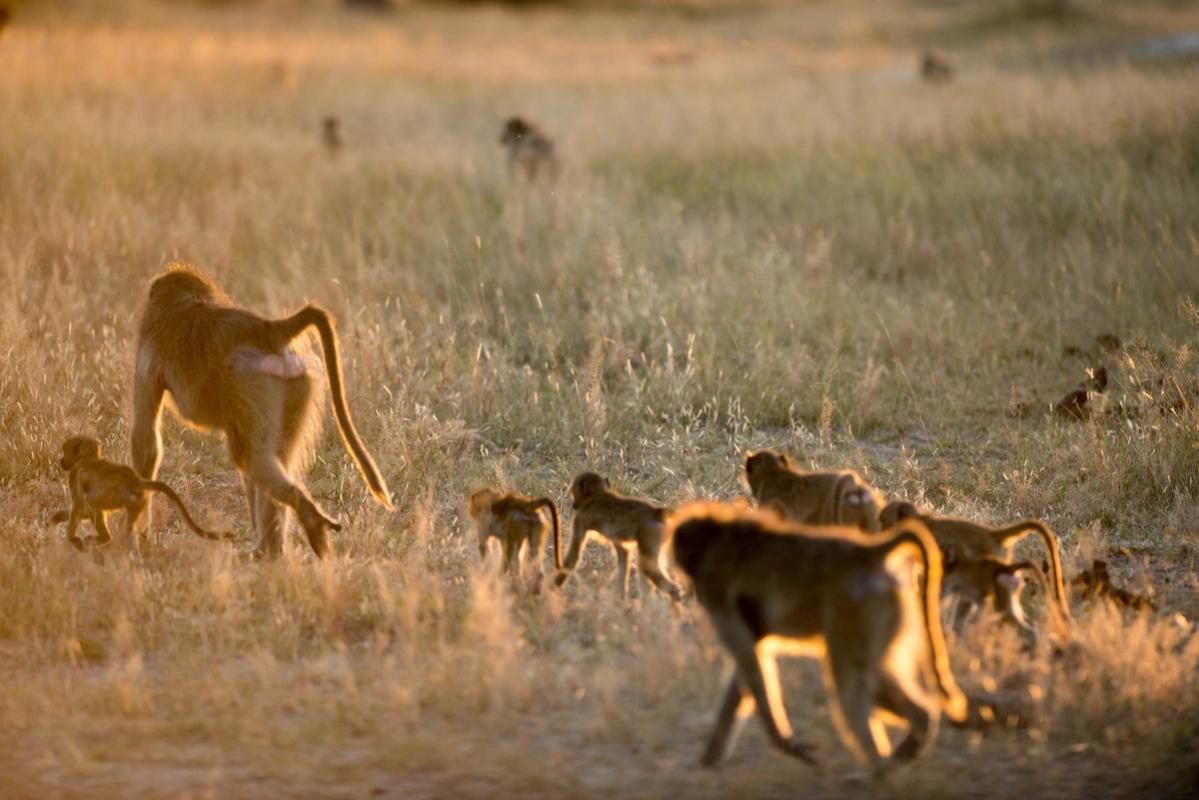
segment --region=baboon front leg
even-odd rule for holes
[[[812,764],[817,764],[813,746],[795,738],[790,725],[783,705],[775,660],[770,657],[762,658],[757,649],[757,642],[749,628],[739,615],[728,614],[718,618],[713,616],[713,622],[719,636],[734,657],[740,679],[750,691],[761,721],[772,744],[785,753]]]
[[[731,750],[745,721],[754,712],[755,702],[749,691],[740,680],[736,669],[734,669],[719,710],[715,728],[700,761],[701,765],[711,767],[721,762]]]
[[[659,590],[667,594],[676,602],[682,599],[682,589],[666,575],[661,566],[661,537],[657,536],[643,544],[639,542],[639,564],[642,574]]]
[[[578,518],[572,523],[573,531],[571,544],[563,565],[562,571],[556,576],[555,583],[557,587],[563,586],[570,577],[577,565],[586,542],[588,533],[579,523]]]
[[[105,515],[105,511],[96,511],[91,518],[94,527],[97,533],[96,540],[97,545],[105,545],[112,541],[112,535],[106,523]]]
[[[156,478],[161,459],[161,444],[160,421],[165,388],[154,376],[148,374],[149,366],[146,362],[150,356],[146,350],[138,355],[139,362],[134,380],[133,417],[131,428],[131,451],[134,468],[143,479],[152,480]],[[152,498],[148,498],[145,513],[145,524],[148,528],[152,523]]]
[[[77,533],[78,526],[82,519],[82,507],[77,503],[72,505],[68,521],[67,536],[69,543],[76,549],[82,552],[84,549],[84,543]]]
[[[913,700],[893,677],[885,676],[880,681],[876,701],[878,705],[906,721],[909,728],[906,736],[895,749],[891,756],[892,760],[898,762],[913,760],[935,736],[937,727],[937,717],[933,716],[923,705]]]

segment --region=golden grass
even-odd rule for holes
[[[1102,58],[1104,44],[1196,27],[1190,7],[1078,2],[1085,15],[1069,27],[990,14],[987,4],[848,3],[705,10],[465,11],[413,6],[387,18],[343,14],[332,5],[212,10],[190,5],[28,6],[0,40],[0,582],[0,797],[583,796],[861,796],[865,777],[834,738],[817,672],[785,666],[792,719],[830,763],[818,774],[773,752],[753,724],[722,771],[695,769],[727,664],[701,615],[644,592],[627,608],[611,594],[608,560],[598,555],[564,594],[516,598],[478,557],[462,506],[467,491],[489,481],[559,498],[584,467],[664,502],[739,494],[738,460],[748,447],[779,446],[807,463],[858,468],[883,489],[944,511],[992,519],[1041,514],[1063,535],[1068,574],[1106,555],[1122,582],[1154,592],[1164,611],[1138,616],[1080,606],[1076,644],[1061,658],[1020,652],[1017,637],[982,620],[950,643],[956,674],[966,688],[1011,687],[1038,700],[1035,726],[981,737],[944,729],[931,753],[872,792],[897,796],[1186,794],[1199,775],[1199,640],[1191,636],[1199,519],[1199,313],[1199,100],[1188,68]],[[205,522],[242,530],[236,553],[194,540],[170,517],[139,563],[76,554],[44,521],[65,497],[53,454],[69,433],[95,433],[115,459],[126,459],[132,331],[148,279],[174,256],[196,260],[246,304],[278,314],[317,298],[338,315],[355,418],[400,508],[391,515],[371,502],[329,424],[308,480],[316,497],[347,524],[335,559],[319,564],[299,549],[276,564],[253,564],[239,484],[219,441],[167,422],[164,473]],[[495,141],[502,118],[524,112],[559,138],[565,173],[554,187],[511,185]],[[1101,415],[1085,425],[1007,413],[1016,402],[1048,404],[1104,357],[1113,378]],[[933,88],[914,81],[915,52],[926,43],[945,49],[961,68],[955,83]],[[318,149],[317,122],[327,112],[343,117],[348,152],[331,161]],[[1124,339],[1118,355],[1063,356],[1106,332]],[[1058,57],[1082,45],[1100,48],[1090,61]]]

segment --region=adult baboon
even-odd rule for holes
[[[308,366],[313,354],[308,339],[299,335],[312,326],[319,336],[339,431],[373,495],[387,508],[392,507],[386,484],[353,425],[345,399],[338,341],[329,312],[309,304],[288,318],[272,320],[233,305],[220,289],[194,266],[176,260],[152,283],[139,327],[133,392],[134,412],[131,437],[134,466],[143,477],[154,478],[161,459],[160,413],[166,395],[181,419],[198,428],[223,432],[240,473],[258,539],[256,554],[273,556],[281,553],[286,525],[285,506],[293,509],[315,553],[323,557],[329,550],[327,531],[341,528],[315,504],[299,480],[311,461],[323,419],[323,397]]]
[[[748,454],[745,464],[746,480],[755,499],[761,507],[773,510],[796,522],[817,525],[849,525],[871,533],[880,530],[879,517],[884,501],[883,496],[852,470],[814,472],[801,470],[786,454],[767,449]]]

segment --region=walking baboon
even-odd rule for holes
[[[876,767],[913,758],[935,737],[942,711],[957,722],[966,719],[967,703],[950,670],[938,609],[942,574],[940,552],[924,526],[916,520],[905,521],[878,537],[851,528],[800,526],[768,512],[741,510],[726,504],[699,502],[686,506],[669,519],[676,564],[694,582],[696,599],[707,613],[720,640],[734,659],[735,667],[701,764],[714,766],[728,753],[740,725],[756,709],[772,744],[787,754],[815,764],[813,747],[793,735],[782,700],[776,661],[777,655],[807,655],[823,659],[833,716],[845,744]],[[892,720],[907,723],[907,736],[893,749],[884,724]]]
[[[1026,619],[1020,599],[1020,593],[1023,587],[1022,573],[1030,574],[1041,590],[1052,615],[1059,626],[1064,627],[1068,621],[1059,616],[1059,609],[1053,601],[1049,582],[1040,566],[1030,561],[1009,562],[995,557],[969,558],[956,558],[946,555],[943,560],[944,574],[942,585],[944,595],[959,598],[954,621],[955,632],[961,633],[970,614],[990,599],[996,612],[1016,626],[1031,647],[1037,642],[1038,632]]]
[[[322,141],[326,149],[330,155],[336,155],[342,150],[344,143],[341,133],[340,126],[341,126],[340,119],[336,116],[330,115],[324,117],[322,121]]]
[[[1000,528],[996,528],[962,519],[921,514],[910,502],[896,500],[887,504],[880,515],[881,524],[886,528],[906,519],[918,519],[926,525],[941,548],[946,564],[963,564],[981,559],[994,559],[1011,566],[1014,544],[1033,531],[1041,537],[1049,558],[1049,581],[1053,590],[1047,593],[1047,602],[1056,605],[1057,618],[1065,625],[1072,621],[1063,583],[1059,541],[1051,530],[1039,519],[1026,519]],[[988,594],[994,592],[997,606],[1003,605],[1003,618],[1027,633],[1028,627],[1019,603],[1019,591],[1004,588],[1003,581],[990,586],[972,585],[961,597],[958,613],[957,625],[972,612],[973,605],[983,602]],[[947,578],[945,588],[947,593],[964,587],[965,581],[951,583]]]
[[[147,506],[149,492],[154,491],[164,494],[176,507],[188,527],[200,537],[211,540],[234,539],[233,532],[213,532],[199,526],[193,519],[177,494],[166,484],[159,481],[141,479],[131,467],[114,463],[101,457],[100,443],[94,437],[72,436],[63,443],[60,467],[67,472],[71,503],[70,511],[58,511],[51,516],[50,522],[55,525],[68,521],[67,540],[78,550],[84,550],[86,542],[77,535],[78,526],[83,519],[90,519],[96,531],[95,543],[103,546],[113,539],[106,523],[106,514],[110,511],[123,510],[125,514],[123,534],[132,548],[138,550],[134,526]]]
[[[288,507],[294,511],[314,552],[321,557],[330,551],[327,530],[340,530],[340,523],[324,514],[299,482],[310,461],[323,418],[323,397],[308,366],[313,356],[308,338],[300,335],[311,326],[318,332],[334,409],[341,436],[372,493],[388,509],[392,503],[384,480],[359,437],[346,404],[338,341],[330,313],[312,304],[283,319],[268,319],[233,305],[220,289],[194,266],[177,260],[153,281],[139,327],[133,393],[134,411],[131,438],[134,466],[143,477],[153,478],[161,460],[160,414],[167,393],[177,414],[191,426],[224,432],[234,464],[239,468],[257,536],[256,554],[273,556],[282,552]]]
[[[508,165],[510,174],[514,174],[520,168],[530,180],[536,178],[539,170],[543,167],[552,175],[556,173],[557,165],[554,142],[536,126],[519,116],[513,116],[506,121],[498,142],[508,149]]]
[[[488,539],[497,538],[503,549],[505,572],[511,573],[515,561],[518,581],[523,582],[525,553],[523,548],[527,542],[528,553],[535,565],[536,587],[540,587],[544,578],[543,551],[547,522],[540,512],[543,508],[548,511],[552,525],[555,568],[562,569],[559,514],[553,501],[546,497],[535,499],[516,493],[503,494],[490,486],[472,493],[467,501],[468,512],[477,524],[480,557],[485,559]]]
[[[801,469],[785,454],[767,449],[748,454],[745,464],[746,480],[759,506],[773,510],[798,523],[817,525],[849,525],[871,533],[880,531],[879,516],[884,500],[882,495],[853,471],[808,472]]]
[[[658,589],[670,595],[673,600],[681,600],[681,588],[666,575],[662,564],[665,516],[670,510],[641,500],[622,496],[612,491],[608,479],[592,472],[585,472],[576,477],[571,487],[574,508],[571,545],[555,584],[560,587],[567,581],[577,565],[584,548],[592,532],[602,536],[614,547],[618,562],[617,580],[622,582],[623,596],[628,597],[630,570],[630,549],[636,549],[637,562],[643,575]]]

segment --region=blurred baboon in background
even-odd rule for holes
[[[939,83],[946,82],[952,79],[954,74],[953,68],[945,58],[931,50],[925,50],[920,56],[920,75],[926,81],[932,83]]]
[[[539,171],[545,170],[552,176],[556,174],[557,164],[554,142],[536,126],[518,115],[507,119],[498,142],[508,149],[508,164],[510,174],[515,174],[519,168],[531,180],[536,178]]]

